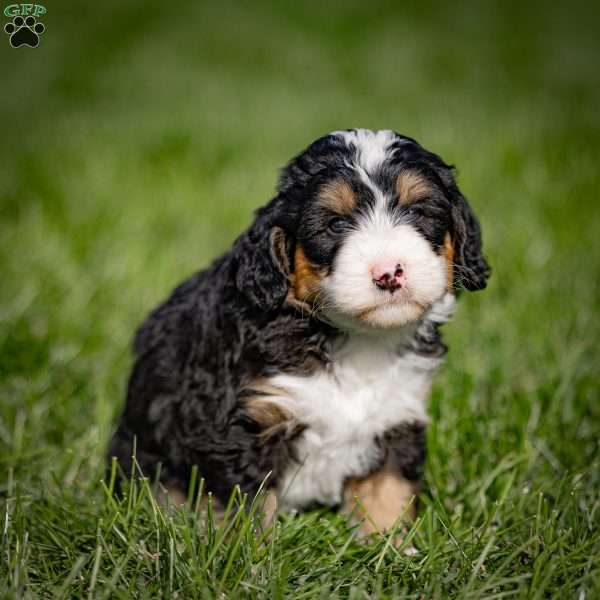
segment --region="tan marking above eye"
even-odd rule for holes
[[[350,214],[355,209],[357,202],[356,197],[349,183],[342,179],[337,179],[323,185],[318,194],[318,201],[323,206],[339,214],[344,215]]]
[[[421,200],[428,196],[431,191],[431,186],[424,176],[412,170],[405,170],[400,173],[396,180],[396,191],[400,204],[407,204]]]

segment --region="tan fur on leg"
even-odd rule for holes
[[[378,532],[383,533],[392,529],[399,517],[409,523],[416,517],[415,499],[418,492],[417,484],[406,479],[385,464],[381,469],[363,478],[350,479],[345,483],[344,496],[344,512],[359,520],[361,532],[366,536]],[[398,547],[403,540],[399,539],[395,542]]]

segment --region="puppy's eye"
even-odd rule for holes
[[[430,207],[418,203],[410,206],[409,209],[410,214],[415,215],[413,216],[429,219],[435,219],[437,216],[437,212]]]
[[[328,226],[328,230],[332,233],[336,234],[340,234],[346,232],[351,227],[351,223],[347,219],[340,217],[335,217],[329,221]]]

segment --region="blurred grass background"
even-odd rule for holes
[[[8,597],[52,595],[210,597],[222,592],[233,597],[369,596],[549,597],[560,594],[583,598],[600,593],[599,475],[600,253],[600,44],[598,10],[590,3],[470,3],[321,1],[302,3],[233,2],[201,3],[111,1],[46,3],[45,30],[38,49],[9,47],[8,36],[0,40],[0,268],[0,502],[3,522],[0,591]],[[279,167],[314,139],[328,131],[347,127],[392,128],[417,139],[459,168],[460,184],[482,221],[485,248],[494,271],[486,292],[462,298],[457,318],[445,328],[451,351],[434,391],[423,517],[415,537],[422,554],[410,560],[381,545],[358,547],[334,516],[320,513],[284,522],[267,555],[249,539],[245,551],[223,542],[209,567],[177,537],[189,529],[152,524],[150,503],[134,512],[121,550],[113,525],[119,512],[101,490],[104,447],[122,404],[132,333],[144,316],[176,283],[223,251],[250,221],[252,211],[271,197]],[[166,564],[129,551],[141,541],[179,549]]]

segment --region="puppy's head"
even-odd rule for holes
[[[392,328],[416,321],[447,292],[462,288],[475,290],[484,288],[490,270],[482,255],[479,223],[456,185],[451,167],[413,140],[390,131],[350,130],[330,134],[316,141],[287,165],[282,174],[277,197],[258,213],[254,224],[236,245],[238,287],[261,311],[277,308],[286,300],[309,308],[318,316],[343,328],[361,327]]]

